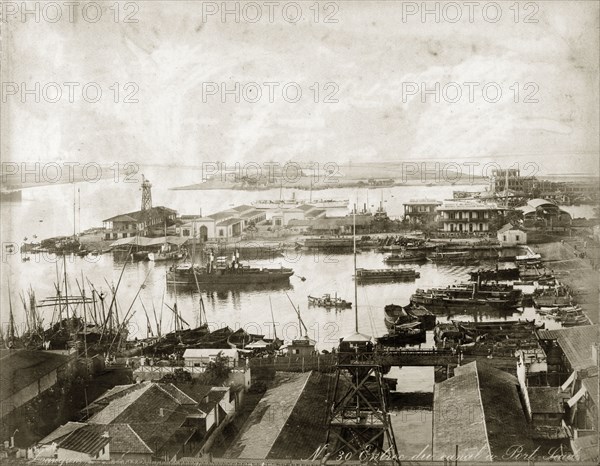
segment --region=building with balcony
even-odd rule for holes
[[[490,230],[490,225],[497,215],[499,209],[496,203],[486,203],[471,201],[448,201],[437,207],[438,217],[440,224],[440,231],[446,234],[455,235],[469,234],[478,235],[487,235]]]
[[[412,225],[426,224],[435,221],[437,216],[437,210],[438,206],[442,205],[442,202],[429,199],[411,199],[410,201],[404,204],[404,220]]]
[[[103,220],[103,225],[105,230],[104,235],[106,240],[148,235],[153,230],[164,232],[164,227],[173,225],[177,216],[177,211],[166,207],[159,206],[143,210],[122,214]]]

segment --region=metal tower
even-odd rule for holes
[[[397,447],[388,411],[388,394],[383,379],[384,368],[376,361],[369,337],[357,333],[342,340],[338,352],[333,399],[329,414],[329,423],[326,440],[328,460],[358,460],[376,463],[382,461],[400,464]]]
[[[358,460],[369,463],[390,462],[400,464],[398,452],[388,410],[388,392],[383,380],[384,369],[378,361],[370,336],[359,333],[358,328],[357,284],[356,279],[356,234],[354,221],[354,241],[355,301],[354,305],[355,315],[355,333],[340,340],[337,357],[335,381],[329,413],[329,422],[326,441],[327,452],[324,460]],[[354,208],[354,220],[357,213]]]
[[[142,193],[141,210],[144,211],[152,209],[152,200],[151,189],[152,185],[142,174],[142,187],[141,185]]]

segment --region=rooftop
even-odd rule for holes
[[[103,222],[113,221],[111,222],[127,221],[129,222],[134,221],[138,222],[143,220],[146,215],[152,214],[165,215],[169,215],[176,214],[178,211],[162,206],[157,206],[147,210],[140,210],[118,215],[104,220]]]
[[[0,352],[0,364],[2,372],[2,377],[0,377],[0,400],[4,400],[17,393],[24,388],[35,382],[47,374],[60,367],[66,365],[72,357],[60,355],[45,351],[14,350],[2,349]]]
[[[456,368],[454,377],[435,385],[434,396],[434,450],[436,459],[454,456],[456,443],[462,446],[460,456],[468,458],[472,461],[479,460],[489,460],[491,455],[495,457],[502,457],[510,446],[516,444],[523,445],[525,451],[533,451],[533,445],[525,416],[517,390],[518,380],[510,374],[490,366],[483,362],[473,362]]]
[[[442,203],[443,202],[431,199],[412,199],[409,201],[404,203],[404,205],[441,205]]]
[[[217,223],[217,226],[223,227],[226,226],[230,226],[241,222],[241,219],[236,217],[237,218],[230,218],[226,220],[221,221]]]
[[[460,202],[450,201],[446,201],[438,207],[438,211],[457,210],[498,210],[498,207],[496,203],[485,203],[473,201],[469,202],[464,201]]]

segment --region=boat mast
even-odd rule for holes
[[[8,336],[9,340],[8,340],[11,345],[14,344],[15,336],[15,329],[13,311],[12,306],[12,302],[10,286],[10,282],[7,278],[8,287],[9,309],[9,332]]]
[[[357,270],[356,247],[356,211],[357,205],[355,204],[353,211],[353,255],[354,277],[354,299],[355,321],[355,332],[358,333],[358,318],[357,287]]]
[[[273,339],[274,343],[276,342],[277,338],[276,331],[276,327],[274,319],[272,304],[271,297],[269,296],[270,309],[271,313],[273,328],[273,335],[274,335]]]
[[[75,241],[76,237],[76,203],[75,186],[75,182],[73,182],[73,238]]]

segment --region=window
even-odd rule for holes
[[[503,241],[506,241],[507,239],[506,235],[503,235]]]
[[[520,235],[516,235],[516,237],[515,235],[516,241],[520,241]]]

